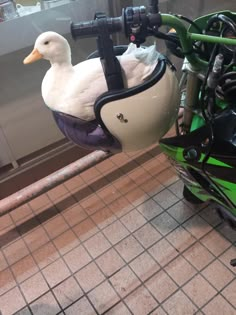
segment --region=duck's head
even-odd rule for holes
[[[52,64],[54,63],[58,63],[71,62],[71,52],[70,47],[66,39],[62,36],[55,32],[44,32],[36,39],[33,51],[24,59],[23,63],[26,64],[32,63],[40,59],[44,59],[49,60]]]

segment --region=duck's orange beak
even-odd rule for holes
[[[36,48],[24,59],[23,63],[26,64],[32,63],[38,60],[43,58],[43,56]]]

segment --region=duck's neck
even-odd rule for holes
[[[69,48],[68,51],[62,53],[59,51],[49,60],[53,68],[68,68],[72,67],[71,60],[71,54]]]
[[[74,67],[72,65],[71,62],[65,61],[61,62],[53,61],[55,62],[50,61],[51,65],[52,68],[55,69],[69,69]]]

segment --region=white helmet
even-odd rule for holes
[[[54,116],[60,129],[70,140],[83,147],[90,149],[100,149],[113,152],[118,151],[133,151],[145,148],[158,142],[172,126],[177,117],[180,100],[180,94],[177,80],[174,68],[164,56],[160,55],[157,65],[150,78],[143,83],[135,87],[116,91],[109,91],[101,95],[96,101],[94,105],[96,120],[91,122],[82,121],[78,118],[67,115],[62,113],[54,112]]]

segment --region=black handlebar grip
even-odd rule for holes
[[[97,36],[99,33],[98,21],[96,19],[94,20],[88,21],[75,24],[76,23],[71,23],[71,34],[74,40],[75,39],[80,38]],[[122,30],[123,26],[123,22],[122,17],[117,17],[115,18],[107,18],[107,23],[108,31],[110,34],[114,33],[119,32]]]
[[[149,13],[154,14],[159,13],[158,2],[158,0],[149,0],[148,3],[149,9]]]

